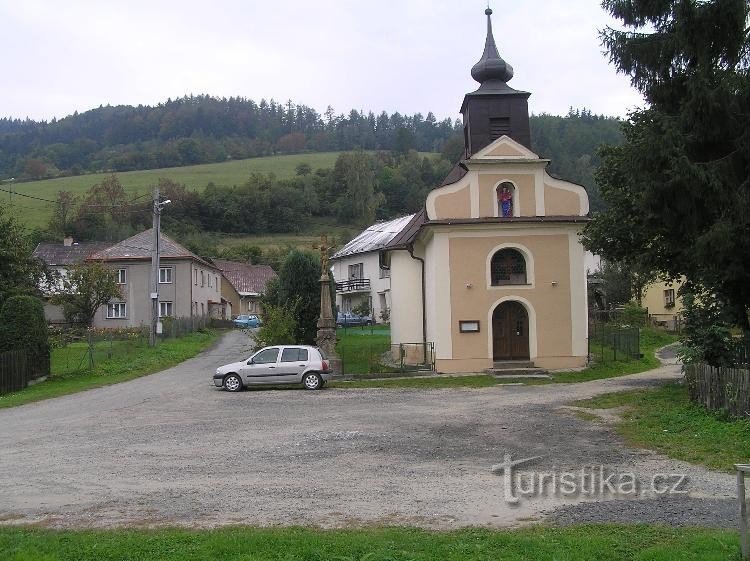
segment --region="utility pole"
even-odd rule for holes
[[[151,326],[149,342],[151,346],[155,346],[156,342],[158,319],[159,321],[159,310],[158,291],[160,251],[160,221],[162,208],[171,202],[171,200],[161,201],[159,189],[158,185],[154,187],[153,196],[152,224],[153,234],[151,257],[151,280],[150,284],[151,312]]]
[[[159,263],[159,241],[160,219],[161,213],[159,188],[158,185],[154,187],[153,196],[152,225],[153,236],[151,256],[151,280],[150,287],[151,309],[151,326],[149,342],[151,346],[155,346],[156,341],[158,318],[158,285]]]

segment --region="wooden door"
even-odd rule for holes
[[[493,313],[493,356],[495,360],[516,360],[529,359],[529,328],[528,315],[523,305],[517,302],[503,302]]]

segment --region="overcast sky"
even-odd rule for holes
[[[336,0],[92,1],[0,0],[0,116],[48,119],[108,104],[153,104],[190,93],[297,101],[323,112],[329,104],[339,113],[353,109],[409,113],[432,111],[439,118],[456,118],[464,94],[477,88],[469,72],[482,53],[485,36],[485,0],[380,0],[367,2]],[[613,23],[595,0],[492,0],[494,34],[500,53],[516,70],[511,86],[531,92],[530,109],[535,113],[565,114],[570,106],[618,116],[643,103],[624,76],[616,74],[599,46],[598,29]]]

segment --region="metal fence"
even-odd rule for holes
[[[0,394],[22,390],[31,382],[49,375],[50,369],[50,359],[49,354],[41,356],[31,355],[22,351],[7,351],[0,354]]]
[[[368,342],[355,346],[339,346],[337,352],[342,362],[342,375],[359,378],[397,376],[405,373],[424,372],[434,372],[435,361],[434,344],[430,342],[426,343],[413,343],[391,344],[387,342]]]
[[[685,365],[685,377],[690,399],[712,411],[726,411],[731,417],[746,418],[750,415],[750,370],[735,368],[718,368],[699,363]]]
[[[603,323],[591,322],[589,326],[588,353],[589,362],[593,361],[602,362],[637,360],[641,358],[640,345],[640,329],[636,327],[624,326],[612,323]]]

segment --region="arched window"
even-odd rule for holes
[[[526,262],[522,253],[517,250],[508,248],[497,251],[493,256],[491,260],[491,283],[493,286],[504,285],[523,285],[527,284],[527,277]]]
[[[515,189],[513,184],[509,182],[503,182],[498,186],[496,191],[497,193],[498,217],[512,217],[513,215]]]

